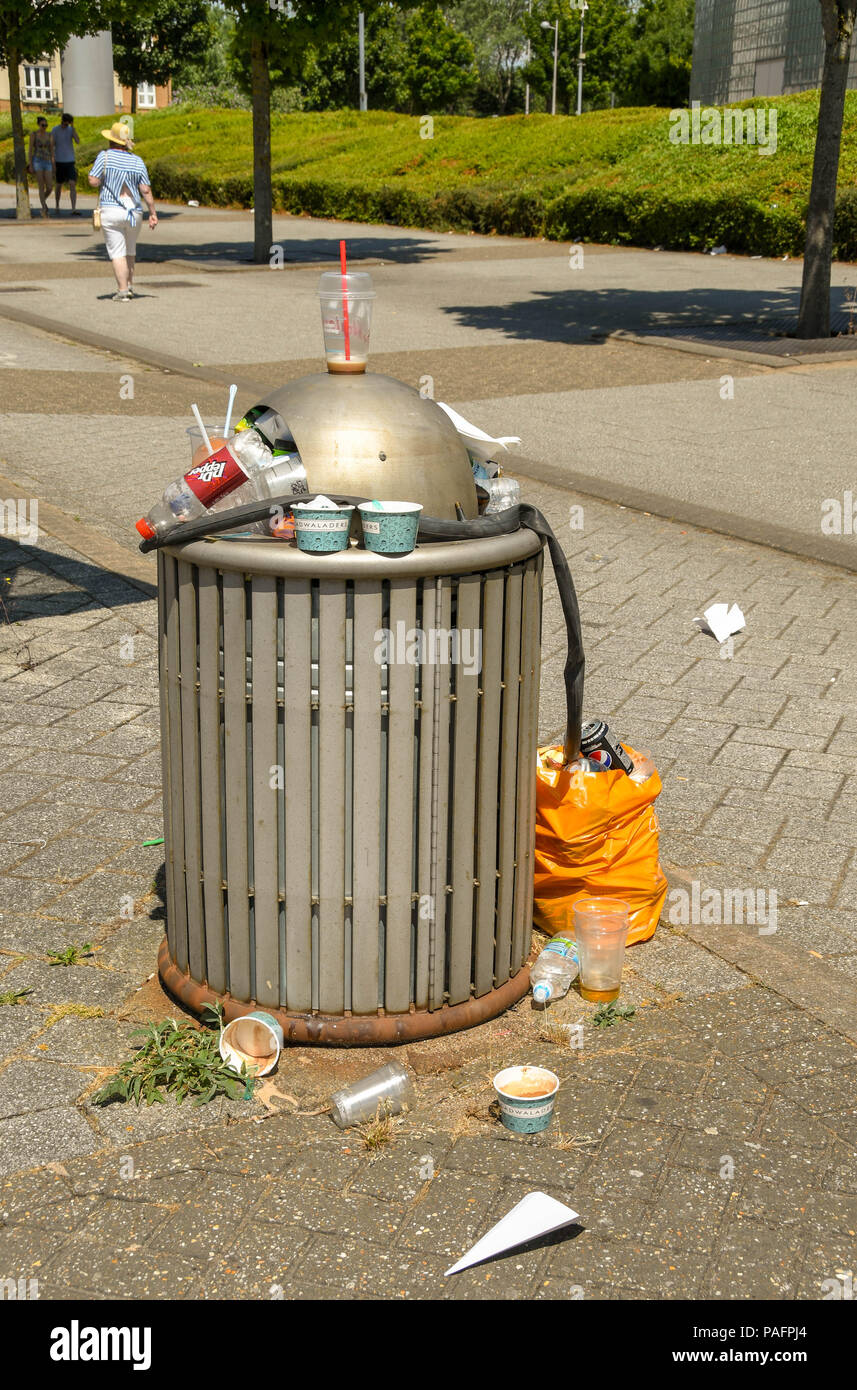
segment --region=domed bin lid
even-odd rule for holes
[[[313,492],[337,493],[386,500],[394,498],[419,502],[428,516],[456,520],[456,502],[468,520],[478,515],[475,483],[467,448],[452,422],[434,401],[422,397],[415,389],[387,375],[369,373],[346,376],[321,373],[303,377],[270,392],[261,403],[278,412],[290,431],[306,469],[308,488]]]

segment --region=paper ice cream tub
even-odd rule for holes
[[[518,1133],[530,1134],[546,1129],[550,1123],[553,1114],[556,1094],[559,1088],[559,1079],[551,1070],[537,1066],[519,1065],[503,1069],[494,1076],[493,1081],[500,1108],[502,1122],[506,1128]],[[528,1089],[536,1091],[536,1095],[514,1094],[515,1089],[524,1091]]]
[[[243,1064],[250,1075],[262,1076],[272,1071],[276,1065],[284,1042],[283,1028],[272,1015],[262,1011],[255,1011],[233,1020],[222,1029],[219,1042],[219,1052],[224,1061],[239,1073]]]

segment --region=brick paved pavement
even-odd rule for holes
[[[526,489],[566,542],[581,595],[589,664],[587,708],[653,751],[664,776],[662,849],[681,883],[777,889],[780,921],[773,938],[739,928],[669,927],[630,952],[625,991],[638,1015],[608,1031],[590,1026],[591,1008],[573,994],[555,1008],[557,1018],[584,1023],[580,1053],[544,1041],[529,1002],[466,1036],[408,1047],[419,1103],[376,1159],[317,1111],[338,1080],[364,1072],[383,1054],[289,1051],[278,1074],[283,1101],[218,1102],[207,1107],[93,1108],[86,1099],[125,1054],[133,1022],[170,1011],[151,975],[164,909],[153,884],[162,853],[140,843],[161,834],[152,600],[46,537],[38,550],[0,542],[0,581],[12,622],[0,628],[2,777],[0,991],[28,989],[24,1004],[0,1007],[0,1277],[38,1277],[41,1297],[380,1298],[669,1298],[820,1298],[822,1281],[853,1267],[857,1206],[857,1031],[847,1002],[857,966],[853,797],[846,771],[857,737],[853,575],[535,485]],[[538,1186],[576,1207],[583,1228],[445,1282],[441,1272],[523,1193]],[[525,1052],[562,1075],[556,1125],[545,1136],[512,1139],[491,1114],[490,1072]],[[728,660],[690,622],[715,597],[739,600],[749,622]],[[560,731],[558,613],[550,584],[546,599],[542,738]],[[46,951],[89,941],[99,949],[80,966],[50,967]],[[774,949],[794,967],[777,989],[762,984]],[[571,503],[584,505],[584,531],[563,527]]]

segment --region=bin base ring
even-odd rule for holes
[[[479,997],[432,1011],[418,1010],[402,1014],[335,1016],[307,1013],[296,1014],[264,1004],[235,1000],[228,994],[219,994],[194,980],[180,969],[170,956],[166,936],[159,949],[158,968],[161,980],[167,990],[193,1012],[199,1014],[206,1005],[222,1004],[226,1022],[261,1008],[268,1012],[282,1024],[286,1041],[296,1045],[363,1046],[393,1045],[442,1036],[472,1027],[496,1017],[524,997],[530,986],[529,968],[525,966],[500,986]]]

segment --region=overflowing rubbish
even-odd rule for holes
[[[545,1007],[549,1001],[564,997],[578,973],[578,962],[575,942],[572,936],[556,935],[543,949],[529,972],[534,1002]]]
[[[293,510],[298,548],[312,553],[330,553],[346,549],[354,506],[338,504],[322,494],[306,502],[294,503]]]
[[[441,409],[447,414],[466,444],[475,471],[480,465],[485,470],[483,474],[485,478],[496,476],[498,471],[497,455],[508,453],[510,449],[521,444],[521,439],[516,436],[492,437],[479,427],[469,422],[451,407],[442,402],[437,402]]]
[[[375,1117],[380,1107],[389,1115],[396,1115],[406,1108],[414,1108],[415,1096],[410,1075],[399,1063],[391,1062],[377,1069],[358,1081],[334,1093],[330,1100],[332,1118],[339,1128],[343,1129],[369,1121]]]
[[[533,1192],[526,1195],[463,1256],[444,1273],[446,1277],[570,1225],[578,1220],[578,1213],[549,1195],[541,1192]]]
[[[724,602],[717,602],[704,611],[704,617],[694,619],[694,624],[701,631],[713,636],[721,644],[729,638],[745,628],[746,622],[743,612],[737,604],[728,604]]]
[[[582,756],[598,764],[605,769],[618,768],[629,775],[633,770],[633,762],[620,743],[610,732],[609,726],[602,720],[593,720],[585,722],[581,729],[581,738],[580,747]]]
[[[136,523],[136,529],[146,539],[152,539],[178,522],[190,521],[204,516],[209,512],[255,499],[257,488],[253,480],[271,466],[273,460],[271,450],[258,433],[252,430],[233,435],[222,447],[211,449],[206,458],[165,489],[160,502],[143,518]],[[205,433],[201,420],[198,427]],[[205,445],[210,442],[206,434]]]
[[[323,272],[320,277],[318,293],[321,307],[323,339],[328,371],[335,374],[355,374],[364,372],[368,361],[373,305],[376,298],[371,276],[368,272],[348,272],[345,245],[344,240],[340,245],[341,271]]]
[[[612,897],[578,898],[573,907],[574,933],[580,977],[579,987],[581,996],[591,1002],[608,1003],[618,998],[621,988],[622,973],[629,926],[629,908],[627,903]]]
[[[517,1133],[529,1134],[539,1132],[547,1128],[552,1119],[556,1094],[559,1088],[559,1078],[550,1070],[538,1066],[525,1065],[507,1067],[494,1075],[493,1082],[499,1104],[501,1119],[505,1127]]]
[[[534,895],[534,919],[536,926],[551,936],[568,933],[573,907],[578,898],[598,896],[616,897],[629,905],[628,945],[653,936],[667,892],[667,881],[659,863],[658,822],[653,805],[662,788],[656,769],[641,783],[621,770],[609,769],[597,776],[563,763],[562,748],[540,749],[537,762]],[[636,762],[636,750],[624,744],[625,752]]]
[[[358,505],[364,541],[367,550],[390,555],[403,555],[411,552],[416,546],[419,522],[423,507],[416,502],[376,501]]]
[[[502,511],[519,504],[521,499],[520,483],[513,478],[499,477],[486,479],[481,485],[488,494],[488,501],[485,511],[489,514]]]
[[[277,1063],[284,1040],[283,1028],[272,1015],[262,1011],[256,1011],[233,1020],[223,1028],[220,1035],[219,1048],[220,1054],[225,1062],[239,1072],[243,1064],[249,1076],[264,1076],[273,1070]]]

